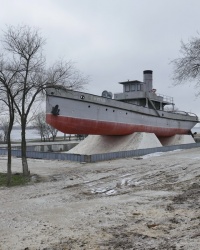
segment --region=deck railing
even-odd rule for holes
[[[163,99],[163,101],[170,103],[172,103],[173,105],[174,99],[173,101],[173,97],[167,96],[162,94],[156,93],[157,96],[161,96]]]

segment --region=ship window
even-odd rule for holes
[[[87,107],[90,108],[90,105]]]
[[[128,84],[126,85],[125,86],[125,92],[129,92],[130,90],[130,85]]]
[[[139,84],[137,84],[137,91],[140,91],[141,89],[141,85]]]
[[[106,112],[108,110],[106,107]]]
[[[115,112],[115,110],[112,111]]]
[[[131,91],[135,91],[136,87],[136,85],[134,84],[132,85],[131,86]]]

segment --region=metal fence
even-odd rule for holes
[[[192,143],[188,144],[185,144],[161,147],[143,149],[124,151],[107,153],[99,154],[87,155],[73,154],[67,153],[45,152],[31,151],[27,151],[27,156],[28,158],[41,159],[53,160],[68,161],[85,162],[89,163],[103,161],[116,159],[133,157],[137,157],[141,156],[158,152],[163,152],[172,151],[180,149],[188,149],[200,147],[200,143]],[[20,159],[21,155],[21,150],[17,149],[13,149],[12,152],[12,156],[19,157]],[[0,155],[7,155],[7,149],[0,149]]]
[[[167,146],[152,148],[142,149],[126,151],[116,152],[100,154],[97,154],[91,155],[87,162],[96,162],[100,161],[116,159],[133,157],[137,157],[141,156],[158,152],[165,152],[172,151],[180,149],[188,149],[200,147],[200,143],[192,143],[190,144],[185,144],[177,145]]]

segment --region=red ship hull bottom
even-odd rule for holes
[[[142,132],[153,133],[160,137],[165,137],[172,136],[176,134],[188,134],[190,131],[186,129],[176,128],[166,128],[143,125],[126,124],[109,122],[104,121],[90,120],[77,118],[58,116],[56,116],[49,114],[46,115],[46,120],[48,124],[49,124],[53,127],[66,134],[82,134],[105,135],[126,135],[131,134],[135,132]]]

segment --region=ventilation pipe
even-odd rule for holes
[[[153,71],[151,70],[147,70],[143,71],[143,82],[146,83],[146,90],[147,92],[152,91],[153,87]]]

